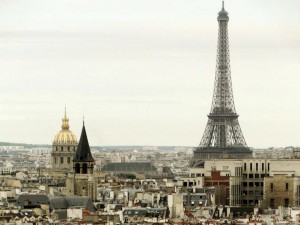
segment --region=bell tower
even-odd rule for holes
[[[96,201],[97,193],[97,184],[94,178],[93,174],[94,164],[95,162],[92,156],[87,136],[84,121],[83,126],[78,146],[73,161],[73,171],[68,174],[66,185],[67,193],[65,194],[71,196],[69,195],[86,196],[91,197],[93,201]]]
[[[75,174],[93,174],[94,164],[94,160],[91,153],[89,144],[85,128],[85,125],[83,121],[83,126],[80,139],[75,156],[73,160],[73,170]]]

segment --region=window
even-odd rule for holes
[[[245,163],[244,163],[244,168],[245,172],[247,168],[247,164]]]
[[[256,163],[256,171],[258,171],[258,163]]]
[[[70,161],[70,157],[67,158],[67,163],[70,164],[71,160]]]
[[[289,207],[289,199],[287,198],[285,198],[284,203],[284,207]]]
[[[64,158],[62,156],[60,159],[61,164],[65,163],[64,162]]]
[[[288,183],[286,183],[285,186],[285,190],[288,191],[289,187]]]
[[[270,191],[274,191],[274,187],[273,183],[270,183]]]
[[[264,171],[264,163],[262,163],[262,171]]]
[[[268,163],[268,169],[266,170],[270,171],[270,163]]]
[[[68,150],[70,153],[70,146],[68,146]]]
[[[250,163],[250,171],[252,171],[252,163]]]
[[[58,158],[54,157],[55,164],[57,164],[57,159]]]
[[[259,178],[259,174],[255,174],[255,178]]]
[[[249,178],[253,178],[253,174],[249,174]]]
[[[63,151],[63,146],[61,146],[61,151]]]
[[[270,207],[273,208],[274,208],[274,204],[275,206],[274,202],[275,204],[274,198],[271,198],[270,201]]]
[[[75,173],[78,174],[80,173],[80,165],[81,164],[77,163],[75,165]]]
[[[82,174],[87,174],[87,164],[85,162],[82,167]]]

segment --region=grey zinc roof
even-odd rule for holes
[[[156,171],[156,169],[152,163],[150,162],[121,162],[119,163],[107,163],[102,169],[102,171],[111,171],[128,172],[139,172]]]
[[[65,198],[66,197],[62,197],[60,196],[58,197],[54,197],[50,199],[50,208],[53,209],[67,209],[68,207],[68,203]]]
[[[28,201],[29,205],[36,205],[45,204],[49,204],[50,201],[48,196],[47,195],[35,194],[22,194],[21,196],[20,194],[17,200],[16,205],[20,207],[24,207],[26,201]]]
[[[82,196],[75,196],[65,197],[61,196],[59,197],[54,197],[50,199],[50,208],[53,210],[65,209],[75,207],[80,207],[89,209],[92,212],[96,211],[95,210],[95,206],[94,206],[91,198],[90,197]]]

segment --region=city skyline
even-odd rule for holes
[[[68,1],[50,1],[44,2],[34,1],[2,1],[0,9],[0,45],[2,49],[0,56],[3,80],[0,85],[2,92],[0,117],[1,129],[1,141],[48,144],[52,142],[61,125],[65,104],[70,122],[70,129],[79,137],[84,113],[90,145],[167,145],[198,146],[204,130],[211,104],[215,71],[218,25],[216,19],[217,13],[221,9],[222,1],[174,1],[139,1],[135,0],[121,1],[73,1],[71,6]],[[236,107],[248,147],[299,146],[298,136],[300,107],[296,104],[300,101],[300,90],[296,88],[300,78],[297,74],[300,70],[299,60],[300,52],[300,17],[297,11],[300,1],[233,1],[225,1],[225,7],[230,16],[229,33],[232,83]]]

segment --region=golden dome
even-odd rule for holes
[[[65,110],[65,114],[63,119],[62,120],[62,130],[56,134],[53,143],[55,145],[69,145],[67,144],[77,145],[77,139],[75,135],[72,131],[69,130],[69,120],[66,115],[66,108]]]

